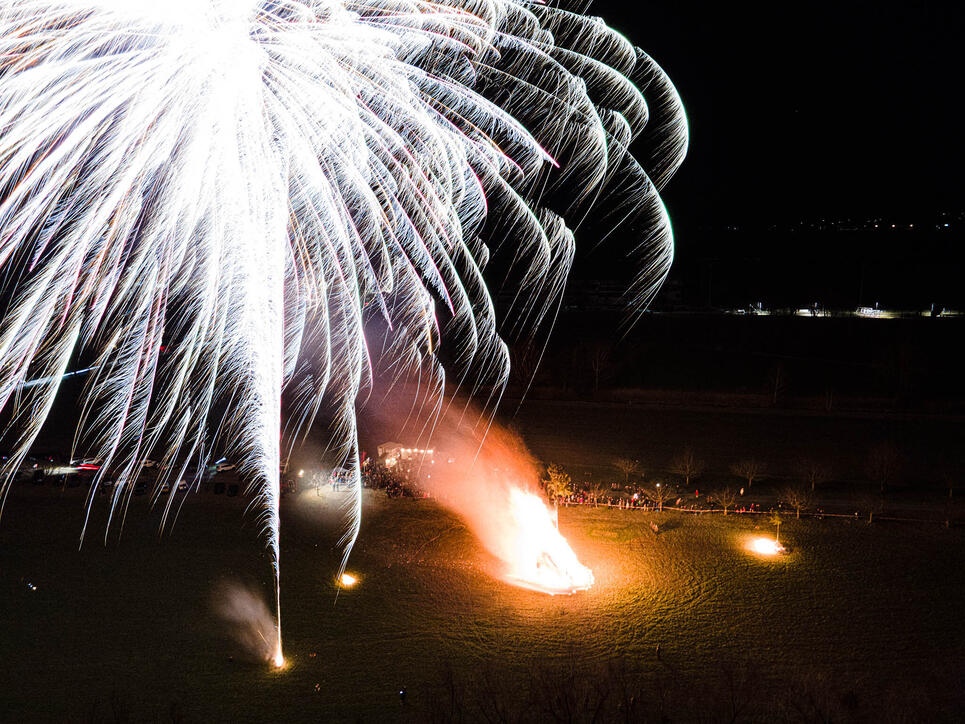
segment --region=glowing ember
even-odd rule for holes
[[[591,570],[581,564],[565,539],[560,534],[547,507],[539,496],[514,488],[510,492],[510,509],[513,525],[511,533],[513,537],[511,555],[509,578],[514,584],[551,594],[570,594],[589,588],[595,581]]]
[[[339,579],[339,583],[344,587],[352,587],[357,583],[358,579],[354,576],[348,573],[343,573]]]
[[[272,660],[273,665],[277,668],[281,668],[284,666],[285,662],[281,649],[280,644]]]
[[[773,539],[763,537],[759,537],[752,540],[749,545],[749,549],[756,553],[763,555],[776,555],[785,552],[785,548],[779,543]]]

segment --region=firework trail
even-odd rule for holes
[[[463,387],[497,390],[508,374],[508,352],[499,332],[525,334],[553,315],[574,256],[574,229],[603,196],[615,222],[632,216],[639,238],[634,308],[643,309],[667,273],[672,257],[672,232],[658,193],[686,152],[686,121],[673,86],[656,63],[599,20],[582,15],[586,3],[509,0],[0,0],[0,404],[11,420],[6,436],[13,448],[2,493],[43,425],[62,379],[70,367],[93,367],[78,428],[81,441],[105,462],[91,489],[88,510],[106,470],[116,479],[108,525],[121,524],[142,459],[160,451],[173,478],[219,443],[238,455],[263,498],[266,529],[278,583],[278,509],[283,390],[291,440],[325,410],[350,466],[358,469],[354,404],[371,376],[374,357],[393,360],[394,374],[423,374],[428,396],[443,389],[445,369],[436,354],[441,344]],[[503,321],[498,319],[484,272],[489,265],[519,290]],[[347,553],[358,534],[359,490],[345,541]],[[366,329],[382,337],[376,355],[367,344]],[[177,485],[163,506],[167,522]]]

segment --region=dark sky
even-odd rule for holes
[[[590,9],[654,56],[673,78],[687,106],[692,132],[691,156],[665,195],[676,223],[689,225],[821,217],[826,214],[923,214],[965,207],[960,179],[965,157],[962,91],[963,15],[954,2],[828,1],[771,4],[765,10],[748,3],[600,0]]]

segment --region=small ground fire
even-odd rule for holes
[[[748,545],[749,550],[761,555],[774,556],[786,552],[785,547],[775,540],[767,537],[758,537],[751,540]]]

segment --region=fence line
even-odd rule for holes
[[[799,516],[792,510],[785,509],[780,511],[746,510],[738,510],[728,509],[727,515],[773,515],[777,513],[787,516],[793,515],[797,518],[838,518],[856,520],[865,520],[865,514],[825,513],[801,512]],[[654,506],[647,507],[605,503],[596,504],[562,501],[558,504],[563,507],[609,508],[653,513],[662,512]],[[938,518],[910,518],[879,515],[874,515],[874,520],[881,521],[938,524],[944,525],[948,524],[955,525],[955,521]],[[662,510],[698,515],[705,514],[724,514],[723,509],[697,509],[674,507],[665,505]]]

